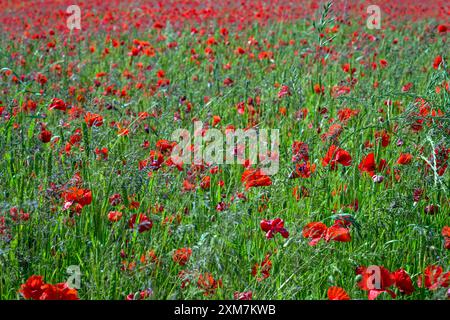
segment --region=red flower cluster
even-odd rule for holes
[[[75,212],[79,213],[84,206],[91,204],[92,200],[92,194],[91,190],[73,187],[62,193],[62,196],[65,201],[63,207],[65,211],[70,208],[74,210]]]
[[[33,275],[22,285],[19,291],[25,299],[40,300],[78,300],[78,294],[76,289],[72,289],[68,287],[66,283],[59,283],[55,285],[47,284],[43,281],[42,276]]]

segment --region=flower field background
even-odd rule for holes
[[[449,159],[450,153],[449,4],[445,1],[238,1],[85,1],[78,3],[55,1],[1,1],[0,19],[0,299],[447,299],[450,295],[450,193]],[[193,121],[201,121],[204,129],[191,135],[204,135],[211,127],[224,132],[240,129],[279,129],[279,172],[269,176],[262,173],[258,164],[174,164],[170,155],[177,142],[172,140],[172,132],[181,128],[193,131]],[[74,3],[81,9],[80,29],[68,29],[66,8]],[[380,29],[368,27],[368,5],[377,5],[381,8]]]

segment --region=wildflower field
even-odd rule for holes
[[[450,4],[445,1],[298,1],[290,0],[224,1],[177,0],[157,1],[1,1],[0,23],[0,300],[104,299],[108,300],[169,299],[322,299],[342,300],[353,299],[448,299],[450,295],[450,99],[449,54]],[[231,143],[224,137],[248,133],[244,144]],[[190,136],[184,146],[174,133],[183,131]],[[204,153],[215,145],[214,162]],[[268,134],[270,146],[261,145],[263,133]],[[224,139],[208,141],[208,132]]]

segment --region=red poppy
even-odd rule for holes
[[[246,189],[253,187],[265,186],[269,186],[273,183],[272,182],[271,178],[268,176],[263,174],[260,169],[246,169],[242,175],[241,180],[243,184],[244,184]]]
[[[197,283],[198,288],[203,290],[204,291],[204,295],[207,296],[215,294],[217,288],[222,287],[222,281],[221,279],[217,280],[209,273],[205,273],[199,275]]]
[[[338,111],[338,117],[341,122],[345,123],[353,117],[359,114],[360,110],[355,110],[348,108],[343,108]]]
[[[389,145],[390,141],[390,136],[386,130],[381,130],[383,131],[377,132],[379,131],[375,132],[375,137],[377,141],[381,140],[381,144],[383,147],[387,147]]]
[[[219,122],[220,124],[221,119],[220,116],[215,115],[214,117],[213,115],[213,121],[212,125],[213,127],[217,125]]]
[[[439,54],[438,56],[436,56],[433,62],[433,67],[434,69],[438,69],[440,65],[442,62],[442,58]]]
[[[323,85],[321,86],[318,84],[314,84],[314,85],[313,89],[316,94],[322,94],[324,93],[325,89]]]
[[[374,300],[381,294],[387,292],[393,299],[397,295],[391,290],[389,289],[395,282],[394,278],[391,273],[387,269],[382,266],[372,266],[369,268],[362,266],[357,268],[356,273],[362,277],[360,281],[358,282],[358,286],[363,290],[368,291],[368,300]]]
[[[387,168],[387,163],[385,159],[381,159],[379,162],[378,166],[376,165],[374,153],[369,153],[368,155],[363,158],[358,167],[358,168],[362,173],[366,172],[376,181],[377,178],[381,178],[381,182],[383,177],[381,176],[376,176],[375,173],[377,172],[379,173],[383,171]]]
[[[252,291],[248,291],[244,292],[234,292],[233,296],[235,300],[252,300]]]
[[[189,260],[190,257],[192,253],[192,249],[190,248],[180,248],[182,249],[178,249],[173,253],[172,258],[174,262],[179,264],[180,266],[184,266]]]
[[[201,188],[205,190],[209,189],[210,187],[210,183],[211,179],[210,176],[205,176],[201,179],[200,186]]]
[[[266,238],[269,239],[273,238],[276,233],[280,233],[284,239],[289,237],[289,233],[284,227],[284,221],[279,218],[275,218],[277,219],[269,220],[265,220],[265,219],[260,222],[260,226],[263,231],[266,232]]]
[[[335,286],[333,286],[329,288],[327,294],[329,300],[350,300],[350,298],[346,291],[343,288]]]
[[[183,192],[191,191],[195,190],[196,187],[194,183],[193,185],[189,180],[185,179],[183,182]]]
[[[52,132],[48,130],[43,127],[42,126],[39,136],[39,141],[40,139],[43,143],[47,143],[51,141],[52,136]]]
[[[334,241],[343,242],[347,242],[351,241],[351,237],[350,234],[349,229],[338,224],[334,224],[334,225],[328,228],[326,233],[325,236],[325,241],[328,242],[332,240]]]
[[[407,92],[413,87],[413,83],[410,82],[408,83],[403,86],[402,87],[402,92]]]
[[[145,215],[141,213],[139,215],[134,213],[131,217],[129,221],[129,228],[131,229],[135,229],[136,222],[138,222],[138,232],[141,233],[148,231],[152,228],[153,224],[153,222]]]
[[[66,191],[62,193],[62,197],[63,197],[65,201],[64,205],[64,209],[68,209],[70,207],[74,204],[79,205],[81,208],[92,203],[92,194],[91,190],[74,187],[73,187],[71,188],[70,188]]]
[[[344,166],[350,166],[352,162],[352,158],[348,152],[334,145],[331,145],[328,150],[325,156],[322,160],[322,165],[325,167],[331,164],[331,169],[334,170],[336,169],[338,163]]]
[[[158,140],[156,143],[156,148],[163,154],[170,154],[175,146],[176,144],[176,142],[171,142],[167,140]]]
[[[281,98],[285,96],[290,96],[291,94],[289,87],[285,85],[283,85],[280,90],[278,94],[278,98]]]
[[[442,234],[444,237],[444,246],[446,249],[450,249],[450,227],[448,226],[444,226],[442,230]]]
[[[108,214],[108,218],[110,222],[117,222],[121,220],[122,216],[122,212],[116,211],[110,211]]]
[[[411,163],[412,159],[412,155],[408,153],[401,153],[397,161],[397,164],[406,165],[410,163]]]
[[[308,244],[312,246],[318,243],[321,239],[325,237],[328,228],[327,227],[324,223],[320,222],[311,222],[306,225],[303,229],[302,233],[304,238],[308,238],[312,240]]]
[[[28,299],[39,300],[43,292],[42,287],[44,284],[44,280],[43,282],[42,276],[34,275],[33,275],[29,277],[25,283],[21,285],[21,287],[19,291],[21,293],[25,299]]]
[[[313,172],[315,172],[316,166],[316,164],[311,165],[309,161],[308,162],[296,163],[295,168],[291,173],[289,177],[290,179],[294,179],[299,177],[304,178],[306,179],[310,177]]]
[[[294,141],[292,145],[292,162],[297,163],[295,162],[305,161],[309,161],[309,148],[308,144],[305,143],[300,141]]]
[[[41,297],[40,296],[40,300],[78,300],[78,297],[77,290],[69,288],[67,284],[65,283],[59,283],[55,285],[47,284],[46,284],[42,287],[43,289],[43,293]]]
[[[376,169],[375,157],[374,153],[369,153],[368,155],[363,158],[358,167],[361,172],[368,172],[370,176],[373,176]]]
[[[101,115],[92,113],[91,112],[87,112],[84,119],[85,119],[86,124],[90,127],[94,126],[98,127],[103,125],[103,118]]]
[[[48,110],[52,110],[54,109],[64,111],[68,110],[67,109],[67,105],[62,99],[54,98],[53,98],[51,103],[48,109]]]
[[[22,294],[25,299],[42,300],[78,300],[78,294],[76,289],[72,289],[68,287],[66,283],[59,283],[55,285],[47,284],[43,281],[41,276],[32,275],[27,279],[26,283],[21,285],[19,292]]]
[[[269,277],[270,275],[270,271],[272,267],[272,263],[270,259],[270,254],[267,254],[264,259],[260,264],[256,263],[252,268],[252,273],[251,271],[252,276],[256,277],[257,281],[261,281]]]
[[[109,197],[109,202],[111,206],[116,206],[122,203],[123,200],[121,195],[119,194],[113,194],[113,195]]]
[[[435,290],[441,287],[448,287],[450,284],[450,271],[443,274],[443,269],[441,266],[431,265],[424,270],[424,274],[419,276],[418,281],[418,286],[421,287],[424,285],[427,289],[431,290]]]
[[[405,270],[401,269],[399,269],[392,274],[393,280],[394,278],[395,285],[399,290],[400,292],[405,294],[407,295],[412,294],[415,290],[413,286],[413,283],[410,277],[406,272]]]
[[[438,25],[437,29],[439,33],[443,33],[447,32],[448,29],[446,25],[445,25],[442,24]]]

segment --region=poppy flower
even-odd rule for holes
[[[76,300],[80,299],[78,297],[77,290],[69,288],[67,284],[65,283],[59,283],[55,285],[47,284],[46,284],[42,287],[43,291],[43,293],[40,298],[40,300]]]
[[[448,287],[450,284],[450,271],[444,274],[442,266],[430,265],[424,271],[423,275],[420,275],[418,279],[418,286],[420,287],[425,286],[429,290],[436,290],[441,287]]]
[[[433,62],[433,68],[437,70],[442,62],[442,56],[438,55],[439,56],[436,56]]]
[[[373,176],[376,169],[375,157],[374,153],[370,153],[362,159],[358,167],[358,169],[362,172],[368,172],[370,176]]]
[[[410,82],[406,84],[402,87],[402,92],[407,92],[413,87],[413,83]]]
[[[130,219],[129,222],[129,228],[131,229],[135,229],[136,225],[136,223],[138,223],[137,227],[139,233],[142,233],[151,229],[153,225],[153,222],[145,215],[141,213],[139,215],[137,214],[133,214]]]
[[[390,141],[390,136],[386,130],[381,130],[383,131],[379,131],[375,132],[375,139],[378,141],[382,140],[381,141],[381,143],[382,147],[386,147],[389,145]]]
[[[308,144],[305,143],[300,141],[294,141],[292,145],[292,162],[297,163],[295,162],[299,162],[303,160],[305,161],[309,161],[309,148]]]
[[[252,268],[251,275],[257,278],[257,281],[261,281],[268,278],[270,275],[270,271],[272,267],[272,263],[270,259],[270,254],[267,254],[264,259],[261,263],[256,263]]]
[[[217,280],[209,273],[205,273],[199,275],[197,283],[198,288],[203,290],[204,292],[204,296],[214,295],[217,289],[218,288],[222,287],[222,281],[221,279]]]
[[[111,222],[117,222],[121,220],[122,216],[122,212],[116,211],[110,211],[108,214],[108,220]]]
[[[335,286],[333,286],[328,289],[327,294],[329,300],[350,300],[350,298],[346,291],[343,288]]]
[[[310,240],[309,245],[313,246],[317,244],[322,238],[327,242],[331,241],[331,240],[339,242],[347,242],[351,241],[351,238],[349,228],[351,224],[351,220],[336,219],[332,226],[328,228],[324,223],[320,222],[316,222],[308,223],[303,229],[302,233],[304,238],[308,238],[312,240]]]
[[[273,238],[276,233],[280,233],[283,238],[287,238],[289,237],[289,233],[284,227],[284,221],[279,218],[275,218],[277,219],[269,220],[265,220],[265,219],[260,222],[260,226],[263,231],[266,232],[266,238],[269,239]]]
[[[308,238],[312,240],[308,244],[312,246],[318,243],[321,239],[325,237],[327,231],[327,227],[324,223],[320,222],[311,222],[306,225],[303,229],[302,233],[304,238]]]
[[[233,297],[236,300],[252,300],[252,291],[248,291],[244,292],[234,292]]]
[[[446,249],[450,249],[450,227],[448,226],[444,226],[442,230],[442,234],[444,237],[444,246]]]
[[[94,126],[98,127],[103,125],[103,117],[98,114],[87,112],[84,119],[89,128],[90,127]]]
[[[41,131],[38,137],[43,143],[47,143],[51,141],[52,136],[52,132],[48,130],[43,127],[42,129],[41,127]]]
[[[172,258],[174,262],[179,264],[180,266],[184,266],[189,260],[190,257],[192,253],[192,249],[190,248],[180,248],[182,249],[178,249],[173,253]]]
[[[53,98],[51,103],[48,108],[48,110],[53,110],[53,109],[57,110],[66,111],[67,109],[67,105],[62,99],[54,98]]]
[[[313,89],[314,93],[319,94],[323,94],[325,90],[324,86],[323,85],[321,86],[318,84],[314,84]]]
[[[396,294],[391,290],[389,289],[395,282],[395,281],[390,271],[382,266],[371,266],[369,269],[363,266],[357,267],[356,273],[361,276],[361,280],[358,282],[358,286],[363,290],[368,291],[368,300],[375,300],[380,294],[384,293],[388,293],[392,298],[396,298]]]
[[[314,171],[315,173],[316,165],[316,164],[311,165],[309,161],[308,162],[296,163],[294,171],[290,174],[289,178],[293,179],[298,177],[305,178],[309,178]]]
[[[42,278],[42,276],[32,275],[27,280],[21,287],[19,291],[25,299],[40,300],[78,300],[78,294],[76,289],[72,289],[68,287],[66,283],[59,283],[55,285],[45,283]]]
[[[334,145],[331,145],[328,150],[325,156],[322,160],[322,165],[325,167],[329,165],[330,163],[331,167],[331,170],[335,170],[337,166],[338,163],[344,166],[350,166],[352,162],[352,158],[348,152]]]
[[[338,117],[341,122],[345,123],[353,117],[359,114],[360,110],[355,110],[348,108],[343,108],[338,111]]]
[[[382,176],[374,174],[377,172],[379,173],[383,171],[387,168],[387,164],[386,160],[382,159],[380,161],[377,167],[374,153],[370,153],[362,159],[358,167],[361,173],[366,172],[368,173],[370,177],[372,177],[375,182],[380,182],[376,180],[382,179]]]
[[[437,29],[439,33],[443,33],[447,32],[448,29],[446,25],[441,24],[437,26]]]
[[[24,284],[22,284],[19,291],[25,299],[28,299],[39,300],[43,292],[42,286],[43,288],[44,282],[42,276],[35,275],[31,275]]]
[[[189,180],[185,179],[183,182],[183,192],[186,192],[195,190],[196,187],[194,183],[193,185]]]
[[[395,286],[399,289],[400,292],[405,294],[407,295],[411,294],[415,291],[412,280],[405,270],[401,269],[399,269],[392,274],[394,281]]]
[[[245,186],[246,190],[247,190],[252,187],[269,186],[272,184],[272,179],[268,176],[263,174],[260,169],[248,169],[243,172],[241,179],[241,181]]]
[[[74,204],[78,204],[81,208],[92,203],[92,194],[91,190],[74,187],[73,187],[71,188],[70,188],[66,191],[62,193],[62,196],[65,201],[63,207],[65,210],[69,208]]]
[[[290,96],[291,94],[289,87],[285,85],[283,85],[280,90],[278,94],[278,98],[280,99],[285,96]]]
[[[351,238],[350,233],[348,228],[340,226],[339,224],[334,224],[334,225],[328,228],[326,233],[325,236],[325,241],[328,242],[332,240],[334,241],[343,242],[347,242],[351,241]]]
[[[403,165],[407,165],[407,164],[411,163],[412,159],[412,155],[408,153],[401,153],[397,161],[397,164]]]
[[[116,206],[122,203],[123,200],[121,195],[119,194],[112,194],[114,195],[110,196],[108,200],[111,206]]]

